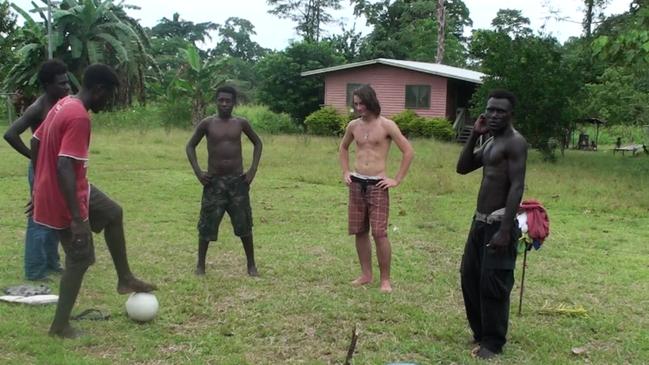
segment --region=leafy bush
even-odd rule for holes
[[[416,120],[422,118],[417,115],[412,109],[407,109],[393,116],[392,119],[398,126],[401,131],[405,136],[410,137],[411,125],[416,122]]]
[[[343,127],[347,121],[345,117],[341,116],[335,108],[331,106],[325,106],[320,109],[312,113],[306,117],[305,122],[307,133],[311,134],[327,136],[338,135],[343,131]]]
[[[272,134],[286,134],[298,133],[302,131],[297,125],[293,123],[291,117],[285,113],[278,113],[272,112],[266,105],[243,105],[235,107],[234,114],[250,121],[255,131],[258,133],[262,132]]]
[[[433,118],[421,117],[411,110],[407,109],[393,116],[393,119],[400,129],[403,134],[409,138],[421,137],[428,138],[434,137],[433,138],[444,141],[449,141],[453,139],[455,135],[450,122],[444,118],[437,117]]]
[[[435,118],[426,118],[429,122],[431,126],[432,133],[432,137],[438,140],[443,141],[452,141],[455,137],[455,132],[450,121],[444,118],[437,117]]]

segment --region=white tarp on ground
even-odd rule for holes
[[[48,294],[42,295],[22,296],[8,295],[0,296],[0,300],[7,302],[27,304],[33,305],[37,305],[57,303],[58,301],[58,295]]]

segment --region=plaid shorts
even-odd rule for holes
[[[360,182],[354,176],[349,187],[348,224],[348,233],[352,235],[368,232],[371,226],[372,237],[386,237],[389,211],[389,194],[387,189],[382,189],[376,186],[376,182],[372,183]]]

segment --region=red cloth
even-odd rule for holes
[[[543,241],[550,233],[549,218],[545,209],[539,201],[532,199],[523,201],[520,205],[519,211],[525,211],[527,215],[528,234],[531,239]]]
[[[59,186],[57,171],[57,163],[59,156],[75,159],[74,167],[76,178],[76,191],[80,215],[83,220],[88,219],[89,185],[86,174],[87,170],[91,125],[88,113],[80,100],[70,96],[62,99],[50,110],[46,118],[35,132],[34,137],[40,141],[34,181],[33,196],[34,207],[33,218],[35,222],[56,229],[63,229],[70,226],[72,219],[70,211]]]

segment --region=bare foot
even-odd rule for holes
[[[392,288],[390,282],[387,280],[383,281],[382,280],[380,287],[380,291],[383,293],[390,293],[392,292]]]
[[[117,290],[118,294],[127,294],[133,292],[149,292],[157,289],[157,285],[147,283],[142,281],[132,276],[118,281]]]
[[[350,283],[354,286],[360,286],[368,284],[372,282],[372,278],[371,276],[367,277],[362,275]]]
[[[248,275],[252,277],[258,277],[259,275],[256,266],[252,265],[254,266],[249,266],[247,269]]]
[[[488,360],[492,359],[498,355],[485,347],[478,347],[471,352],[471,355],[476,358],[484,360]]]
[[[195,274],[198,276],[204,276],[205,274],[205,267],[197,266],[195,270]]]
[[[50,336],[63,338],[64,339],[75,339],[81,337],[83,334],[83,332],[69,325],[66,326],[60,329],[50,328],[49,333]]]

